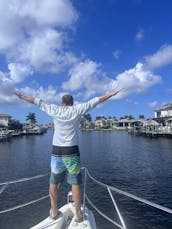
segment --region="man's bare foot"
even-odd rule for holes
[[[58,219],[61,214],[61,212],[57,210],[53,211],[54,210],[50,209],[50,218],[54,220]]]
[[[81,211],[79,211],[79,212],[75,214],[75,222],[82,222],[83,220],[83,215]]]

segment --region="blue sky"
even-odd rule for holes
[[[137,119],[139,114],[143,114],[147,117],[154,117],[154,111],[165,103],[172,102],[172,37],[171,33],[172,19],[172,2],[168,0],[164,1],[146,0],[89,0],[85,1],[53,0],[30,0],[24,1],[20,0],[12,1],[1,0],[0,9],[1,16],[0,27],[0,113],[10,114],[15,119],[25,122],[25,118],[28,112],[35,112],[39,123],[51,122],[51,118],[39,110],[36,106],[30,105],[25,102],[21,101],[12,94],[13,89],[16,88],[28,96],[39,97],[51,103],[60,104],[61,95],[68,93],[72,94],[77,102],[83,102],[95,96],[99,96],[119,87],[125,87],[124,91],[113,99],[90,112],[92,116],[101,115],[119,117],[132,114]]]

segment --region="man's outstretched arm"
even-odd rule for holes
[[[20,93],[16,91],[13,93],[19,97],[19,98],[28,102],[34,104],[34,98],[23,95]]]
[[[95,107],[97,105],[102,102],[103,102],[108,99],[112,97],[113,96],[114,96],[119,93],[122,89],[118,89],[120,90],[116,90],[109,93],[105,95],[97,97],[94,98],[85,103],[77,104],[76,107],[78,111],[79,114],[82,115],[84,114]]]
[[[28,102],[32,104],[33,104],[37,105],[40,109],[48,114],[48,115],[53,116],[57,116],[59,112],[59,107],[57,105],[53,104],[46,103],[46,102],[38,98],[35,98],[23,95],[20,93],[16,91],[13,93],[19,97],[19,98]]]
[[[122,89],[118,89],[120,90],[116,90],[109,93],[105,95],[101,96],[98,97],[100,103],[103,102],[112,97],[119,93]]]

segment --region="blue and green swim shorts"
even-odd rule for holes
[[[65,179],[67,173],[67,182],[71,185],[78,185],[82,184],[81,173],[80,157],[79,152],[78,146],[61,147],[57,146],[53,146],[53,149],[51,159],[51,167],[50,184],[57,184],[62,183]]]

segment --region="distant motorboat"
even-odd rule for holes
[[[23,134],[27,135],[42,134],[46,132],[47,130],[47,128],[40,126],[33,126],[35,127],[28,128],[23,130]]]

